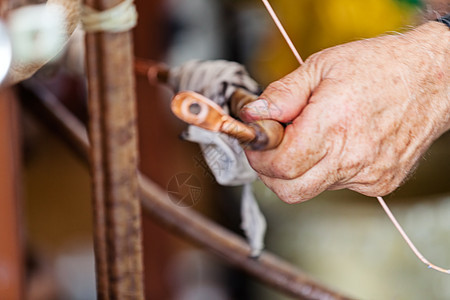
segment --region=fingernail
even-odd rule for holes
[[[248,104],[243,107],[243,111],[247,114],[260,117],[267,116],[269,113],[269,104],[266,100],[262,99],[259,99],[255,101]]]

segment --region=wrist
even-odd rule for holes
[[[437,53],[448,54],[450,53],[450,28],[445,24],[439,21],[435,20],[433,21],[429,21],[417,27],[409,32],[414,36],[413,39],[418,42],[422,43],[429,47]]]
[[[450,130],[450,29],[446,24],[436,21],[429,21],[406,34],[416,49],[420,50],[412,55],[415,55],[418,63],[415,72],[421,72],[424,77],[422,83],[421,88],[430,88],[424,91],[425,96],[430,96],[431,101],[429,104],[435,107],[436,112],[439,112],[440,118],[439,122],[441,126],[438,131],[442,134],[444,132]]]

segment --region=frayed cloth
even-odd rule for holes
[[[257,179],[257,174],[251,167],[238,140],[222,133],[213,132],[191,125],[182,135],[185,140],[195,142],[200,145],[204,158],[207,164],[218,183],[225,186],[235,186],[244,185],[242,194],[241,213],[242,221],[241,226],[248,240],[251,250],[250,257],[258,257],[264,246],[263,242],[266,229],[266,221],[258,206],[250,184]],[[176,92],[183,91],[193,91],[201,94],[210,99],[222,107],[229,114],[228,104],[233,93],[239,88],[245,89],[255,94],[259,93],[259,86],[249,75],[245,68],[238,63],[221,60],[214,61],[189,61],[181,66],[171,69],[168,83]]]

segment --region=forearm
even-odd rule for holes
[[[430,21],[414,29],[408,36],[408,39],[412,39],[415,44],[422,48],[418,55],[414,72],[424,72],[425,77],[421,86],[424,90],[424,94],[433,94],[433,103],[429,103],[434,106],[437,113],[437,126],[441,134],[450,129],[450,28],[442,23],[434,21]]]

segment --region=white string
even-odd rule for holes
[[[273,20],[281,33],[283,36],[289,47],[299,63],[301,66],[303,63],[303,61],[295,46],[284,28],[277,16],[275,12],[268,1],[269,0],[262,0],[262,1],[270,15]]]
[[[435,265],[429,262],[419,251],[412,242],[403,229],[394,216],[390,210],[382,197],[377,197],[377,198],[379,202],[390,219],[401,235],[408,245],[412,250],[417,257],[430,268],[448,274],[450,274],[450,269],[445,269],[441,267]]]
[[[84,30],[87,32],[121,32],[128,31],[137,25],[137,12],[133,0],[124,0],[119,4],[111,8],[101,11],[99,11],[88,6],[84,6],[81,18]]]
[[[382,197],[376,197],[391,221],[399,232],[408,245],[417,257],[430,268],[450,275],[450,269],[445,269],[441,267],[435,265],[429,262],[418,250],[412,242],[396,219],[390,210]],[[285,39],[301,66],[303,62],[301,58],[283,26],[276,15],[274,11],[267,0],[262,0],[272,18]]]

